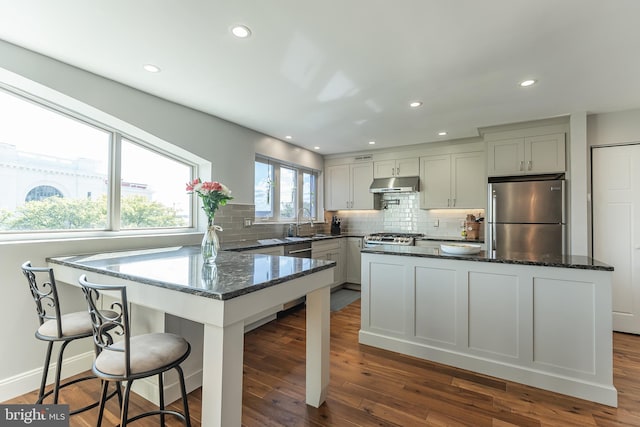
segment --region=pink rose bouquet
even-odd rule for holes
[[[189,194],[197,194],[203,202],[203,208],[208,218],[208,225],[213,225],[214,216],[217,209],[221,206],[226,205],[227,201],[233,199],[231,192],[228,187],[218,182],[204,182],[199,178],[197,178],[186,185],[186,189]]]

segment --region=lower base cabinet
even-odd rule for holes
[[[361,284],[361,251],[363,244],[363,237],[348,237],[346,240],[347,249],[346,262],[347,269],[346,282],[356,284]]]
[[[343,284],[346,280],[346,250],[343,238],[339,238],[312,242],[312,258],[317,259],[336,261],[336,266],[334,274],[334,281],[331,287],[335,287]]]

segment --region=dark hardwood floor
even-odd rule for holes
[[[305,403],[305,311],[300,310],[245,335],[243,425],[248,427],[267,426],[580,426],[640,426],[640,336],[614,333],[614,381],[619,393],[619,408],[613,408],[485,376],[358,344],[357,334],[360,322],[360,304],[358,300],[341,311],[331,313],[331,379],[327,400],[321,408],[308,407]],[[76,406],[88,402],[98,390],[95,385],[70,386],[65,393],[66,402]],[[201,393],[197,390],[189,395],[193,426],[200,426]],[[71,418],[71,426],[95,426],[96,409]],[[117,425],[117,406],[115,400],[109,404],[105,426]],[[141,398],[133,398],[132,414],[151,405]],[[30,403],[34,401],[34,392],[3,403]],[[138,426],[158,425],[158,420],[153,418],[134,423]],[[168,426],[182,425],[175,419],[168,419]]]

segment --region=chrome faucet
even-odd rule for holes
[[[300,214],[302,211],[303,219],[305,210],[308,214],[309,221],[310,227],[314,227],[314,225],[311,213],[309,209],[307,208],[301,208],[297,211],[296,216],[296,236],[299,237],[300,225]]]

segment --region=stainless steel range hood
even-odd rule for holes
[[[411,192],[415,192],[419,191],[419,177],[402,177],[380,178],[375,178],[369,189],[371,193],[390,193]]]

